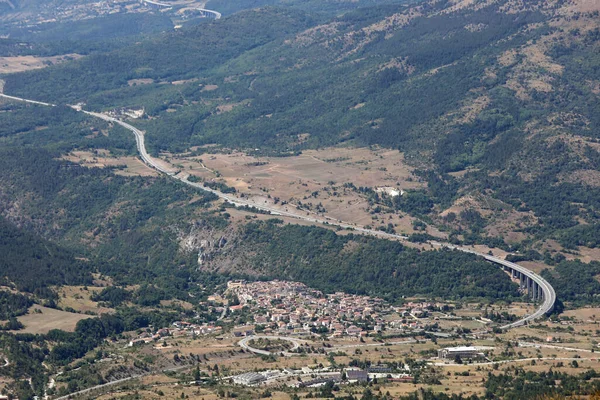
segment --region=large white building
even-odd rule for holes
[[[265,376],[259,373],[255,372],[249,372],[240,375],[234,376],[233,379],[234,383],[248,386],[249,385],[254,385],[266,380]]]
[[[479,348],[471,346],[461,346],[459,347],[452,347],[440,349],[438,351],[438,358],[443,359],[456,359],[458,356],[462,359],[469,359],[484,358],[484,353],[480,352]]]

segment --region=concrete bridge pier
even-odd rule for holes
[[[528,293],[529,298],[535,301],[535,293],[536,289],[535,288],[534,283],[531,279],[529,282]]]
[[[523,289],[526,287],[526,279],[525,275],[519,272],[518,271],[518,275],[520,282],[520,288]]]
[[[519,280],[520,289],[527,292],[527,296],[535,302],[542,302],[544,298],[543,288],[532,278],[521,272],[515,269],[505,266],[502,268],[511,275],[512,279]]]

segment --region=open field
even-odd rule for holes
[[[91,318],[89,315],[79,314],[62,311],[37,305],[33,305],[29,310],[29,313],[17,318],[25,327],[25,328],[17,332],[22,333],[44,334],[53,329],[58,329],[66,331],[74,331],[77,322],[82,319]],[[40,310],[42,313],[36,313],[36,310]]]
[[[48,66],[60,63],[68,60],[80,58],[81,56],[77,54],[67,54],[65,55],[48,57],[26,56],[4,57],[0,57],[0,74],[4,74],[20,72],[36,69],[44,68]]]
[[[113,309],[105,307],[100,307],[97,302],[92,301],[90,298],[93,293],[99,292],[104,288],[100,287],[67,286],[63,286],[58,289],[57,290],[59,296],[58,305],[64,309],[68,307],[82,313],[89,312],[100,314],[114,311]]]
[[[139,158],[132,156],[123,156],[119,157],[110,155],[109,151],[99,150],[97,152],[83,151],[74,151],[61,158],[88,167],[107,168],[105,167],[118,168],[114,173],[126,176],[157,176],[158,172],[145,165]]]
[[[201,180],[221,182],[236,189],[239,196],[243,196],[256,204],[269,205],[289,210],[300,206],[305,213],[324,216],[361,225],[378,226],[392,224],[398,232],[412,233],[413,218],[392,210],[383,210],[377,214],[371,214],[372,209],[365,196],[348,184],[352,184],[355,188],[366,187],[374,189],[386,187],[402,190],[423,188],[426,184],[413,174],[413,169],[405,163],[403,155],[395,150],[381,149],[332,147],[319,150],[308,150],[297,156],[283,157],[256,157],[240,152],[205,154],[201,156],[188,156],[184,154],[166,155],[168,161]],[[429,233],[440,236],[445,236],[433,228]]]
[[[200,156],[189,156],[185,154],[163,154],[157,159],[165,168],[182,171],[203,181],[219,182],[236,189],[236,196],[243,197],[248,201],[257,205],[266,205],[286,211],[298,211],[317,217],[328,217],[360,226],[380,227],[392,224],[397,233],[409,234],[414,232],[413,227],[414,218],[401,212],[384,208],[375,213],[366,196],[357,189],[363,187],[372,189],[383,188],[394,189],[399,191],[424,188],[426,183],[412,173],[413,169],[404,162],[403,155],[396,150],[360,148],[327,148],[320,150],[308,150],[299,156],[281,157],[255,157],[239,152],[208,154]],[[88,167],[115,168],[115,174],[127,175],[154,176],[157,172],[143,164],[138,158],[129,156],[115,156],[104,150],[90,151],[73,151],[62,158]],[[447,235],[428,225],[427,233],[443,238]],[[105,134],[95,132],[91,134]]]
[[[571,310],[565,311],[562,315],[566,317],[572,317],[578,320],[588,322],[600,322],[600,308],[596,307],[587,307],[585,308],[580,308],[575,310]]]

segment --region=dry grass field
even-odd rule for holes
[[[130,156],[119,157],[111,156],[109,152],[105,150],[99,150],[95,152],[85,151],[74,151],[62,157],[64,159],[88,167],[96,167],[98,168],[113,167],[121,168],[115,171],[116,174],[127,176],[157,176],[158,172],[145,165],[138,157]]]
[[[403,155],[397,151],[388,149],[350,148],[335,147],[318,150],[307,150],[298,156],[282,157],[256,157],[240,152],[209,154],[191,157],[184,154],[165,156],[171,163],[178,166],[186,173],[208,181],[218,181],[236,189],[239,195],[258,205],[268,205],[286,210],[294,210],[301,202],[304,213],[320,216],[324,216],[359,225],[385,226],[389,223],[393,224],[397,232],[412,233],[413,218],[401,213],[383,211],[376,215],[371,213],[371,209],[364,195],[353,189],[343,185],[352,184],[357,188],[361,186],[371,188],[390,187],[399,190],[423,188],[426,184],[413,174],[413,169],[405,163]],[[444,236],[433,228],[429,233],[439,236]]]
[[[77,54],[67,54],[65,55],[48,57],[26,56],[4,57],[0,57],[0,74],[6,74],[44,68],[50,65],[58,64],[67,60],[80,58],[81,56]]]
[[[17,332],[21,333],[44,334],[53,329],[58,329],[71,332],[74,331],[77,322],[82,319],[91,318],[91,316],[87,315],[67,312],[41,306],[35,305],[29,309],[29,313],[17,318],[25,327],[25,328]],[[36,309],[41,311],[41,313],[35,311]]]
[[[378,213],[374,213],[365,196],[357,190],[345,185],[351,183],[354,187],[383,188],[402,190],[423,188],[426,184],[413,174],[413,169],[405,163],[403,155],[395,150],[372,148],[336,148],[309,150],[298,156],[284,157],[254,157],[240,152],[205,154],[200,157],[183,154],[163,154],[158,161],[167,168],[197,177],[202,180],[221,182],[237,190],[237,195],[257,205],[265,205],[290,211],[296,211],[301,203],[301,212],[311,216],[327,217],[359,226],[369,225],[375,228],[392,224],[398,233],[412,234],[414,218],[399,212],[384,209]],[[89,167],[117,167],[116,174],[126,175],[155,176],[157,172],[143,164],[137,157],[115,157],[105,150],[95,151],[73,151],[62,158]],[[439,238],[446,235],[429,225],[427,232]],[[91,132],[92,135],[105,133]]]
[[[103,288],[90,286],[89,287],[77,286],[64,286],[56,289],[59,296],[58,305],[64,309],[68,307],[82,313],[89,312],[100,314],[114,311],[113,309],[105,307],[100,307],[98,303],[91,300],[92,293],[100,292]]]

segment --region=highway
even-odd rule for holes
[[[74,110],[102,120],[118,124],[132,132],[135,137],[138,152],[143,162],[150,167],[192,187],[212,193],[225,201],[237,206],[248,206],[278,216],[283,216],[313,223],[330,225],[352,230],[359,233],[383,238],[406,241],[408,236],[389,233],[357,226],[329,217],[318,218],[313,216],[281,210],[267,205],[256,204],[247,199],[236,197],[188,180],[189,175],[183,172],[173,170],[163,165],[161,161],[155,159],[148,154],[145,145],[144,132],[129,124],[106,114],[86,111],[77,106],[71,106]],[[515,322],[499,327],[504,330],[524,325],[541,318],[553,310],[556,299],[555,290],[544,278],[522,266],[490,255],[478,252],[468,248],[430,240],[431,245],[474,254],[483,258],[504,268],[508,268],[519,272],[533,280],[543,291],[543,301],[535,312]],[[0,94],[0,97],[45,106],[55,106],[52,104],[46,103]]]
[[[161,2],[150,0],[141,0],[145,3],[160,7],[171,7],[176,6],[173,4],[163,3]],[[209,14],[213,15],[216,20],[220,19],[222,16],[222,14],[216,11],[202,8],[196,8],[196,10]]]
[[[17,97],[7,95],[3,94],[0,93],[0,96],[7,99],[19,101],[31,104],[35,104],[45,106],[55,107],[56,105],[49,103],[42,102],[38,101],[25,99]]]
[[[430,243],[436,246],[444,247],[461,251],[477,255],[484,258],[489,261],[498,265],[512,269],[521,273],[530,278],[541,287],[544,294],[544,300],[535,312],[515,322],[499,327],[504,330],[520,326],[540,318],[549,313],[554,309],[554,305],[556,301],[556,293],[552,286],[543,278],[534,272],[526,268],[515,263],[498,258],[491,255],[478,252],[467,248],[431,241]]]

